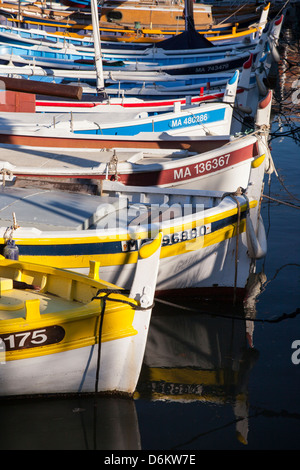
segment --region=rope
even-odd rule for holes
[[[287,193],[294,199],[298,201],[300,201],[300,199],[298,198],[288,190],[278,172],[276,168],[269,148],[267,144],[266,143],[266,135],[265,138],[265,143],[259,134],[257,134],[257,136],[266,149],[267,152],[275,174],[279,182]],[[295,204],[282,201],[263,194],[262,197],[266,198],[275,202],[289,206],[294,208],[299,209],[300,207]]]
[[[5,187],[6,181],[6,176],[10,177],[11,179],[13,176],[13,172],[11,170],[4,168],[2,168],[0,172],[2,175],[2,183],[3,187]]]
[[[300,206],[298,206],[292,203],[290,203],[283,201],[277,199],[266,195],[264,194],[261,196],[264,198],[266,198],[272,201],[282,204],[298,209],[300,209]]]
[[[205,314],[209,316],[218,317],[236,320],[248,321],[260,323],[268,323],[272,324],[275,323],[279,323],[279,322],[287,319],[294,318],[300,314],[300,308],[298,308],[293,312],[289,314],[284,313],[278,317],[268,319],[264,319],[252,318],[245,316],[245,317],[234,315],[230,315],[222,314],[207,312],[201,312],[197,309],[176,304],[160,299],[155,299],[155,301],[168,305],[172,307],[180,309],[199,314],[200,313]]]
[[[11,241],[13,238],[13,234],[16,229],[20,227],[17,223],[16,218],[16,216],[14,212],[12,214],[13,220],[13,224],[9,227],[7,227],[4,233],[3,238],[6,242],[9,240]],[[8,235],[9,230],[10,230],[10,234]]]
[[[218,23],[217,24],[217,25],[221,25],[222,24],[237,13],[246,6],[247,6],[248,3],[243,4],[240,8],[239,8],[232,13],[232,14],[228,16],[224,19]]]
[[[98,389],[100,369],[101,352],[101,348],[102,340],[101,342],[102,335],[104,316],[106,306],[106,302],[109,301],[117,302],[126,304],[130,306],[134,309],[144,311],[142,310],[147,310],[154,307],[154,303],[147,307],[143,307],[139,306],[134,303],[124,299],[113,298],[109,298],[109,294],[119,294],[123,295],[125,294],[129,294],[129,291],[124,289],[99,289],[94,297],[92,297],[92,301],[96,299],[104,301],[103,302],[100,316],[100,320],[98,332],[98,336],[99,340],[98,340],[97,363],[96,367],[95,388],[95,394],[98,394]],[[104,294],[103,296],[99,296],[99,294]]]
[[[237,210],[238,218],[237,223],[236,240],[235,261],[235,268],[234,283],[233,304],[237,303],[236,302],[236,292],[237,284],[238,262],[239,240],[240,225],[241,215],[241,209],[240,204],[236,196],[242,195],[245,196],[245,189],[244,189],[240,187],[235,192],[229,193],[224,193],[222,197],[223,200],[226,197],[230,197],[233,199],[237,206]],[[248,207],[249,209],[249,201],[247,197],[247,201]]]
[[[144,307],[137,305],[134,303],[127,300],[115,298],[108,298],[109,295],[113,293],[114,294],[121,294],[119,295],[129,294],[129,290],[123,289],[99,289],[96,294],[91,300],[99,299],[100,300],[104,299],[112,301],[126,304],[130,306],[134,309],[136,310],[145,311],[149,309],[154,307],[154,303],[148,307]],[[107,294],[99,298],[99,294],[100,294]]]

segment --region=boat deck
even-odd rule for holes
[[[104,195],[99,196],[63,191],[45,190],[34,187],[26,188],[6,187],[2,189],[0,200],[0,214],[1,236],[6,238],[10,236],[14,212],[18,229],[13,236],[35,237],[40,232],[65,232],[66,236],[71,231],[86,232],[87,237],[92,229],[107,230],[107,227],[127,232],[128,223],[136,225],[149,223],[148,216],[151,209],[151,222],[163,221],[182,216],[184,208],[189,205],[191,211],[198,211],[202,208],[207,209],[215,206],[219,203],[223,193],[216,191],[197,191],[173,189],[165,189],[163,195],[159,188],[149,188],[142,190],[138,187],[132,187],[121,192],[117,183],[104,182]]]
[[[96,121],[100,124],[107,124],[108,114],[109,113],[111,118],[111,112],[108,107],[106,112],[102,111],[93,113],[92,114],[79,112],[73,115],[71,112],[61,113],[34,113],[32,116],[25,112],[16,113],[14,112],[6,112],[1,114],[0,123],[2,128],[14,129],[20,127],[25,129],[28,128],[36,130],[38,126],[47,127],[49,128],[54,125],[64,127],[69,126],[73,123],[92,123]],[[121,113],[113,113],[113,121],[117,123],[121,123],[125,121],[146,117],[148,113],[143,111],[139,112],[139,111],[126,110]]]
[[[184,150],[176,151],[172,149],[129,149],[120,148],[110,149],[73,149],[10,147],[9,145],[1,147],[0,152],[0,163],[1,169],[16,171],[22,168],[26,174],[26,167],[32,171],[35,167],[37,175],[42,169],[44,173],[47,169],[52,171],[57,170],[59,173],[71,170],[77,170],[79,175],[87,170],[100,174],[105,173],[106,165],[114,159],[117,163],[126,162],[130,165],[136,164],[137,165],[162,164],[162,158],[164,162],[195,155],[197,153]]]
[[[11,320],[17,318],[26,318],[26,308],[25,301],[38,299],[40,301],[39,306],[39,310],[41,314],[47,314],[66,311],[71,308],[74,310],[75,306],[80,307],[83,305],[78,302],[67,300],[53,295],[41,293],[37,290],[32,289],[28,290],[13,287],[13,288],[1,290],[0,307],[0,320]],[[0,286],[10,281],[10,279],[0,278]]]

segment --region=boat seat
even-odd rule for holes
[[[13,281],[12,279],[0,277],[0,297],[2,296],[2,292],[4,292],[12,289],[13,287]]]

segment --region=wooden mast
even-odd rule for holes
[[[104,83],[103,72],[101,52],[101,48],[100,29],[99,22],[98,9],[97,0],[91,0],[91,6],[92,26],[93,30],[94,48],[95,59],[96,77],[96,87],[98,93],[104,91]]]

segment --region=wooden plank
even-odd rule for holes
[[[2,81],[5,85],[5,90],[20,92],[51,96],[73,99],[81,100],[82,96],[82,87],[78,86],[70,85],[64,85],[53,83],[49,83],[32,80],[4,77],[0,77],[0,81]]]

